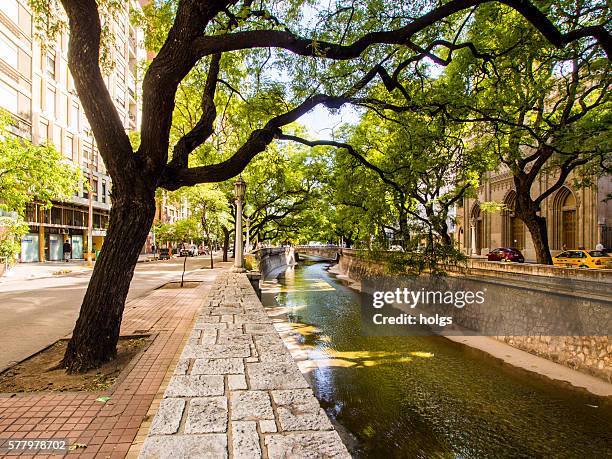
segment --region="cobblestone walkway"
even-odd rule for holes
[[[222,273],[218,277],[206,300],[168,386],[141,452],[140,458],[260,458],[350,458],[349,454],[282,341],[244,274]]]

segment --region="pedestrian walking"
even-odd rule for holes
[[[596,250],[601,251],[605,250],[604,249],[604,247],[602,243],[600,242],[595,246]]]
[[[63,245],[63,250],[64,258],[65,262],[68,262],[71,257],[72,248],[70,242],[66,241],[65,241]]]

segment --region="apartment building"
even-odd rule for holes
[[[103,244],[109,217],[111,182],[96,146],[90,126],[79,101],[67,63],[69,34],[64,32],[55,42],[44,48],[35,38],[32,15],[25,0],[0,0],[0,106],[12,113],[16,121],[13,133],[37,144],[50,141],[70,161],[82,169],[85,181],[91,183],[93,215],[93,250],[97,252]],[[25,216],[31,232],[22,240],[21,262],[62,259],[62,244],[69,240],[73,249],[72,258],[82,258],[86,249],[89,211],[89,196],[83,182],[80,189],[69,202],[54,202],[51,209],[44,209],[36,203],[29,204]],[[130,11],[141,8],[137,0],[128,0],[113,22],[115,67],[104,79],[127,131],[136,131],[140,124],[139,83],[137,77],[137,67],[147,56],[142,46],[142,32],[130,24]]]

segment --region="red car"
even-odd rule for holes
[[[520,251],[515,248],[504,247],[502,248],[497,248],[490,251],[487,255],[488,261],[514,262],[522,263],[525,261],[524,257]]]

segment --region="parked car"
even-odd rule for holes
[[[487,255],[488,261],[513,262],[523,263],[525,260],[523,255],[518,249],[509,247],[502,247],[491,250]]]
[[[196,245],[192,245],[190,246],[186,246],[180,249],[180,256],[183,257],[190,257],[197,256],[198,254],[198,250]]]
[[[589,251],[585,250],[567,250],[552,258],[555,266],[586,268],[599,269],[612,269],[612,255],[600,250],[593,250]]]
[[[160,248],[159,251],[159,260],[169,260],[171,257],[170,249],[168,248]]]
[[[402,246],[398,245],[393,245],[389,246],[389,251],[405,252]]]

